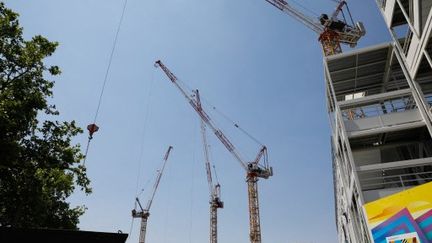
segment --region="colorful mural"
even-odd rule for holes
[[[375,243],[432,243],[432,181],[425,184],[406,190],[364,205],[365,210],[368,218],[368,226]]]

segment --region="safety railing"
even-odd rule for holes
[[[353,120],[371,117],[379,116],[390,113],[408,111],[406,110],[411,110],[417,107],[415,102],[412,96],[403,96],[405,97],[400,97],[388,100],[385,100],[379,103],[370,104],[362,106],[357,107],[349,108],[342,110],[342,115],[345,121],[348,120]],[[432,96],[431,99],[432,102]]]
[[[363,191],[368,190],[372,190],[392,188],[396,188],[401,187],[401,188],[410,187],[422,184],[427,182],[432,181],[432,171],[428,171],[426,172],[417,172],[401,174],[397,175],[379,176],[363,178],[362,179],[360,175],[360,181]]]

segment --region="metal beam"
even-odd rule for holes
[[[355,66],[342,69],[334,70],[336,71],[331,71],[331,73],[332,75],[337,74],[337,73],[346,71],[353,70],[360,68],[363,68],[379,64],[383,64],[387,63],[387,60],[381,60],[379,61],[373,62],[361,65],[355,65]]]
[[[385,170],[392,169],[399,169],[425,165],[431,165],[432,161],[431,157],[427,158],[426,158],[407,160],[394,162],[382,163],[361,166],[357,167],[357,172],[369,172]]]
[[[392,42],[386,42],[388,43],[384,43],[373,46],[368,47],[354,50],[341,53],[342,54],[337,54],[325,57],[324,58],[325,61],[331,65],[331,61],[335,60],[339,60],[343,58],[360,54],[374,51],[392,47]]]
[[[385,133],[403,130],[420,127],[425,126],[425,122],[423,121],[416,121],[418,122],[414,122],[397,125],[386,127],[375,128],[361,131],[352,132],[348,132],[348,135],[350,139],[355,138],[367,136],[374,135],[381,133]]]
[[[337,85],[348,83],[351,83],[352,81],[353,85],[355,81],[359,79],[369,79],[373,77],[382,76],[384,75],[384,72],[377,72],[379,73],[370,74],[362,76],[356,78],[344,79],[337,81],[333,81],[334,84]],[[333,78],[335,78],[334,76]],[[381,85],[380,83],[379,85]]]
[[[385,92],[387,89],[386,85],[389,81],[390,77],[390,75],[392,72],[393,71],[391,67],[392,67],[393,60],[394,54],[394,49],[392,49],[392,50],[388,52],[388,55],[386,59],[387,61],[385,68],[384,67],[385,72],[384,77],[382,83],[382,87],[381,92]]]
[[[342,108],[344,108],[350,106],[354,106],[366,104],[384,100],[386,99],[390,99],[394,98],[401,97],[408,94],[411,95],[412,93],[410,92],[412,92],[410,88],[399,90],[389,92],[372,95],[367,96],[351,100],[341,101],[338,102],[338,105]]]

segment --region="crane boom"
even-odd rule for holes
[[[139,243],[145,243],[146,230],[148,218],[150,216],[150,212],[149,211],[151,206],[157,190],[167,162],[170,152],[171,151],[173,147],[169,146],[168,150],[167,150],[163,159],[163,163],[161,168],[157,171],[157,174],[155,182],[153,186],[153,188],[150,199],[149,199],[145,208],[143,208],[137,196],[136,201],[140,209],[139,211],[136,210],[136,206],[132,211],[132,217],[135,218],[141,218],[140,233],[139,239]]]
[[[291,16],[315,32],[319,34],[321,34],[324,30],[323,26],[316,20],[315,19],[304,14],[290,5],[289,3],[284,0],[265,0],[280,10]]]
[[[193,94],[188,94],[183,87],[179,85],[177,77],[159,60],[154,64],[161,68],[171,81],[174,84],[187,100],[188,102],[198,114],[203,122],[210,127],[213,132],[216,136],[226,148],[236,159],[245,170],[247,170],[247,165],[241,157],[237,150],[227,137],[223,133],[221,130],[217,129],[215,125],[208,115],[197,102],[196,100],[192,99],[198,93],[197,89]]]
[[[177,77],[159,60],[155,62],[155,67],[160,67],[180,91],[198,114],[202,122],[209,126],[220,141],[237,160],[246,172],[246,179],[248,187],[249,211],[249,219],[250,224],[249,233],[250,243],[261,243],[261,229],[259,212],[258,189],[257,181],[261,178],[267,179],[274,174],[273,173],[272,167],[269,166],[267,159],[267,148],[263,145],[256,157],[255,160],[247,163],[242,159],[232,143],[229,140],[222,132],[222,131],[215,126],[209,116],[205,112],[201,105],[198,89],[189,95],[178,83]],[[216,220],[217,218],[213,216],[216,211],[211,206],[211,220]],[[258,164],[263,157],[264,162],[263,165]],[[215,225],[215,222],[211,222],[211,225]],[[195,96],[195,100],[191,98]],[[215,189],[218,189],[217,185]]]
[[[213,186],[214,188],[211,170],[211,166],[209,156],[208,146],[206,132],[205,124],[201,119],[201,129],[203,145],[204,156],[206,172],[209,189],[210,195],[210,199],[214,198],[213,197]]]
[[[169,146],[168,150],[167,150],[163,159],[163,164],[161,168],[160,170],[159,168],[157,175],[153,188],[151,196],[147,203],[145,210],[149,211],[151,206],[157,190],[162,176],[164,170],[170,153],[173,147],[171,146]]]

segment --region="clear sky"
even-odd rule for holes
[[[70,200],[73,205],[85,204],[88,208],[79,225],[81,229],[114,232],[118,230],[128,233],[131,225],[131,213],[137,188],[148,192],[152,186],[145,182],[152,180],[168,145],[174,147],[151,211],[148,228],[147,241],[163,243],[200,243],[208,241],[208,193],[205,175],[198,120],[195,113],[161,71],[153,67],[154,60],[160,59],[183,81],[193,88],[198,88],[202,96],[268,146],[270,163],[274,168],[274,177],[259,182],[263,243],[332,243],[336,240],[330,146],[330,130],[327,118],[321,53],[316,34],[262,0],[129,0],[97,122],[100,128],[93,141],[87,160],[88,172],[94,191],[89,197],[78,191]],[[83,127],[92,122],[118,21],[122,10],[123,0],[41,0],[35,1],[7,0],[6,5],[19,13],[26,39],[38,33],[60,43],[58,51],[46,61],[61,66],[63,74],[57,78],[52,103],[56,104],[63,120],[75,120]],[[213,161],[217,167],[225,208],[219,212],[219,242],[248,243],[248,217],[246,184],[241,167],[213,136],[209,134]],[[361,42],[360,47],[390,40],[374,0],[352,0],[350,6],[355,19],[363,21],[368,32]],[[252,159],[260,148],[216,113],[214,117],[248,159]],[[331,13],[336,3],[330,0],[302,0],[303,5],[318,13]],[[136,220],[128,242],[137,242],[139,220]],[[75,140],[85,146],[88,134],[83,134]],[[143,193],[140,200],[145,202],[147,193]]]

